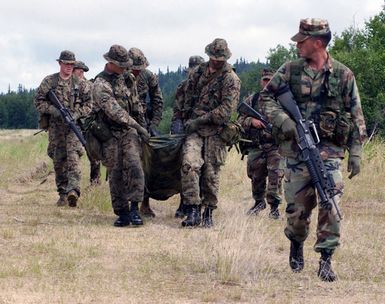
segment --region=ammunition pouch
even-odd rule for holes
[[[330,140],[338,146],[346,146],[352,130],[351,114],[347,112],[342,113],[338,113],[331,111],[327,111],[320,113],[319,132],[320,137],[324,139]]]
[[[233,122],[228,122],[222,129],[221,133],[219,134],[220,138],[224,141],[227,146],[231,146],[239,142],[241,135],[244,131],[241,125],[236,121],[231,121]]]
[[[111,138],[112,137],[112,133],[109,126],[102,118],[98,113],[91,115],[83,120],[82,124],[83,128],[86,132],[86,133],[90,133],[94,136],[101,142],[105,142]]]
[[[50,115],[48,114],[40,114],[38,123],[39,129],[48,130],[49,125]]]

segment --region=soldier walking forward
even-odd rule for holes
[[[184,107],[186,98],[186,94],[188,81],[188,76],[187,79],[183,80],[178,86],[176,91],[174,104],[173,109],[173,114],[171,126],[171,134],[184,134],[185,113]],[[189,77],[195,67],[203,63],[204,63],[204,58],[200,56],[190,56],[189,61],[187,72]],[[185,216],[184,211],[183,196],[181,193],[180,198],[180,204],[175,214],[175,218],[182,218]]]
[[[131,93],[127,86],[123,73],[125,69],[130,68],[132,61],[128,56],[127,50],[123,47],[119,45],[112,45],[108,53],[103,56],[107,61],[104,71],[97,75],[93,87],[93,94],[95,106],[100,112],[98,114],[102,121],[101,128],[106,128],[105,132],[110,132],[110,138],[102,144],[103,154],[102,164],[106,166],[109,178],[109,182],[112,205],[114,212],[118,217],[113,226],[121,227],[131,225],[142,225],[143,223],[138,211],[138,202],[143,201],[144,187],[144,176],[141,159],[141,139],[146,141],[149,137],[148,133],[132,116],[132,107],[135,102]]]
[[[260,211],[266,208],[266,200],[270,207],[269,218],[276,219],[280,218],[279,207],[281,200],[281,183],[283,176],[283,170],[280,166],[283,160],[278,151],[278,146],[271,134],[266,131],[264,123],[255,118],[242,115],[237,119],[244,129],[247,136],[252,142],[245,147],[247,155],[247,174],[251,181],[253,198],[255,202],[253,207],[248,211],[248,215],[258,215]],[[262,104],[263,102],[258,92],[246,98],[245,102],[257,111],[263,114]],[[264,69],[261,76],[260,85],[262,90],[270,80],[274,73],[272,70]]]
[[[349,153],[348,164],[348,170],[351,178],[360,172],[360,165],[362,144],[366,136],[366,129],[359,95],[354,75],[350,69],[331,57],[326,48],[332,37],[327,20],[307,18],[300,21],[299,32],[291,38],[296,43],[300,59],[286,63],[281,67],[261,93],[265,106],[265,112],[269,117],[273,125],[273,132],[280,143],[280,154],[286,158],[285,179],[284,187],[287,204],[286,212],[287,220],[285,234],[291,242],[289,260],[290,266],[294,272],[299,272],[304,268],[303,244],[308,236],[312,210],[317,206],[316,192],[304,160],[300,158],[299,148],[296,142],[298,135],[295,123],[284,110],[280,102],[275,99],[277,93],[285,87],[289,87],[304,119],[313,121],[320,137],[320,142],[317,146],[320,152],[324,165],[333,178],[340,193],[334,197],[337,207],[343,190],[343,183],[341,171],[341,162],[347,149]],[[321,254],[318,273],[319,278],[324,281],[334,281],[337,277],[332,268],[331,263],[332,256],[335,250],[340,243],[340,220],[335,211],[319,206],[318,211],[317,238],[313,249]]]
[[[61,52],[58,60],[60,68],[59,73],[52,74],[44,78],[37,91],[34,101],[36,107],[40,115],[40,127],[48,130],[49,142],[47,150],[49,157],[53,159],[55,174],[55,181],[59,195],[58,206],[68,205],[75,208],[80,194],[80,180],[81,176],[80,157],[84,153],[81,143],[74,133],[66,124],[62,117],[60,112],[50,101],[47,93],[51,90],[55,93],[59,100],[68,110],[75,121],[89,114],[92,106],[91,91],[90,85],[85,81],[73,76],[73,69],[76,61],[74,53],[66,50]]]
[[[181,172],[182,192],[185,205],[185,212],[187,216],[182,222],[182,226],[186,227],[199,225],[201,221],[201,203],[205,208],[203,212],[203,225],[210,228],[213,224],[212,215],[213,209],[217,209],[220,167],[225,163],[226,153],[226,144],[220,135],[223,127],[229,122],[231,114],[239,100],[240,82],[231,65],[226,62],[230,58],[231,53],[225,40],[217,38],[204,49],[209,58],[209,62],[200,64],[189,76],[186,95],[185,112],[186,116],[185,131],[187,135],[183,148],[183,156]]]

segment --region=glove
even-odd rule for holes
[[[195,119],[191,119],[187,121],[185,125],[185,129],[187,134],[190,134],[198,130],[200,126],[205,124],[209,122],[210,120],[210,116],[206,115],[202,116],[201,116]]]
[[[160,134],[159,130],[158,132],[156,125],[155,127],[155,124],[150,124],[149,129],[151,137],[152,136],[159,136]]]
[[[281,128],[282,136],[283,136],[282,140],[289,140],[298,138],[298,135],[295,122],[292,119],[288,118],[282,123]],[[279,134],[278,135],[279,137]]]
[[[347,172],[351,172],[349,176],[347,177],[350,179],[354,177],[356,175],[360,173],[360,163],[361,159],[360,156],[353,155],[349,155]]]
[[[170,130],[171,132],[171,134],[183,134],[184,130],[183,123],[181,119],[176,119],[172,121]]]
[[[57,118],[61,117],[61,113],[60,112],[55,106],[51,105],[50,105],[48,109],[48,112],[52,117]]]

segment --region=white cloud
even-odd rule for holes
[[[108,51],[109,46],[115,43],[121,44],[129,48],[135,46],[141,48],[149,60],[153,71],[166,68],[175,69],[181,64],[186,65],[189,56],[195,54],[204,56],[204,47],[216,37],[226,38],[233,53],[230,63],[241,56],[251,61],[259,59],[264,61],[269,49],[281,44],[287,46],[291,37],[297,31],[300,18],[317,17],[328,19],[333,32],[341,33],[345,29],[354,24],[360,28],[371,16],[379,13],[384,0],[363,1],[359,0],[346,1],[342,0],[280,0],[272,1],[250,0],[213,0],[209,1],[197,0],[168,0],[156,1],[144,0],[140,1],[124,0],[107,1],[95,0],[72,0],[60,1],[54,0],[16,1],[2,3],[0,14],[0,26],[2,30],[0,37],[0,62],[2,69],[0,80],[0,91],[6,91],[10,83],[13,90],[20,83],[29,88],[35,88],[45,75],[58,71],[57,59],[62,49],[69,49],[75,52],[77,58],[86,62],[90,69],[88,77],[96,75],[104,66],[102,54]]]

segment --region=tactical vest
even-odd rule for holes
[[[203,63],[194,70],[192,77],[192,83],[189,81],[187,88],[186,99],[187,100],[185,109],[187,114],[187,118],[196,118],[193,111],[199,101],[202,89],[213,81],[215,81],[215,85],[210,89],[209,94],[209,104],[204,107],[201,105],[199,105],[204,112],[208,112],[214,108],[218,107],[222,96],[221,91],[223,85],[223,81],[227,73],[232,73],[232,68],[230,64],[226,63],[222,69],[217,71],[211,75],[206,80],[201,77],[206,69],[208,68],[208,63]]]
[[[75,110],[75,104],[77,100],[79,97],[79,86],[77,77],[71,76],[71,95],[69,107],[72,112]],[[47,130],[49,126],[50,115],[48,114],[40,114],[38,124],[40,129]],[[59,73],[56,73],[52,75],[50,86],[51,90],[55,91],[58,86],[59,80]],[[46,99],[49,100],[48,95],[48,91],[47,94]],[[68,105],[63,105],[66,106]]]
[[[310,116],[305,118],[313,120],[317,128],[319,134],[321,138],[331,141],[340,146],[346,145],[353,128],[351,116],[351,106],[349,102],[345,102],[342,98],[343,92],[343,79],[346,68],[338,62],[332,61],[333,72],[326,72],[320,92],[319,96],[313,97],[303,95],[301,85],[304,63],[305,59],[300,59],[289,63],[290,74],[289,85],[296,101],[303,115],[306,113],[307,105],[308,101],[314,101],[318,104],[316,108]]]

